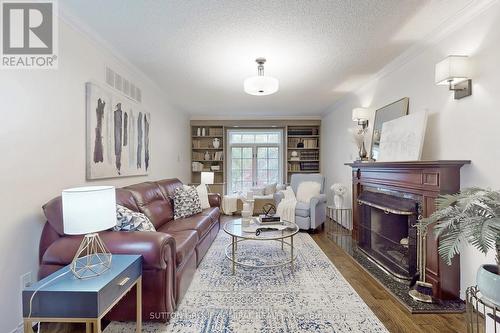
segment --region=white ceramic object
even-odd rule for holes
[[[214,138],[212,144],[213,144],[213,148],[218,149],[220,146],[220,139],[218,138]]]

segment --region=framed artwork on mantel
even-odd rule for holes
[[[86,172],[88,180],[97,179],[143,175],[147,175],[151,164],[150,137],[151,117],[149,113],[142,110],[140,106],[129,99],[89,81],[86,85],[86,130],[87,134],[86,143]]]
[[[427,120],[427,115],[426,111],[421,111],[383,123],[380,144],[379,159],[376,161],[385,162],[408,161],[417,161],[421,159],[423,144],[425,136]]]

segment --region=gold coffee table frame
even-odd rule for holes
[[[232,274],[235,275],[236,265],[254,268],[270,268],[284,266],[290,263],[291,267],[291,271],[294,272],[294,263],[297,257],[293,242],[293,237],[298,233],[299,228],[295,223],[285,222],[285,224],[291,228],[283,230],[263,232],[257,237],[254,232],[247,232],[243,231],[244,226],[241,219],[237,219],[235,220],[226,222],[223,229],[225,232],[231,236],[231,242],[225,246],[225,254],[232,264]],[[258,265],[250,264],[237,260],[237,253],[238,243],[249,240],[264,241],[276,241],[281,242],[281,248],[284,252],[284,246],[286,245],[290,247],[290,256],[288,260],[274,264],[266,264]],[[284,240],[290,238],[289,242]],[[266,227],[265,225],[261,227]]]

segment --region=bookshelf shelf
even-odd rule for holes
[[[320,125],[314,126],[287,126],[287,182],[289,183],[292,174],[320,173]],[[290,158],[293,156],[297,156],[300,160]],[[296,147],[300,145],[303,147]]]
[[[199,184],[201,180],[201,172],[214,172],[214,184],[210,185],[211,191],[219,193],[222,195],[224,193],[225,175],[223,164],[225,157],[224,127],[219,125],[206,126],[205,124],[191,122],[191,129],[191,184]],[[220,170],[212,171],[210,167],[216,165],[220,166]],[[210,159],[205,159],[205,154],[208,152]],[[202,133],[206,135],[198,135]]]

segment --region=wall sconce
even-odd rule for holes
[[[454,91],[454,99],[460,99],[472,95],[472,86],[470,76],[470,69],[469,58],[465,56],[450,55],[435,66],[435,81],[436,85],[448,85],[450,91]]]
[[[356,122],[360,127],[361,125],[364,131],[368,126],[369,120],[368,122],[369,117],[370,109],[364,108],[356,108],[352,110],[352,120]]]

